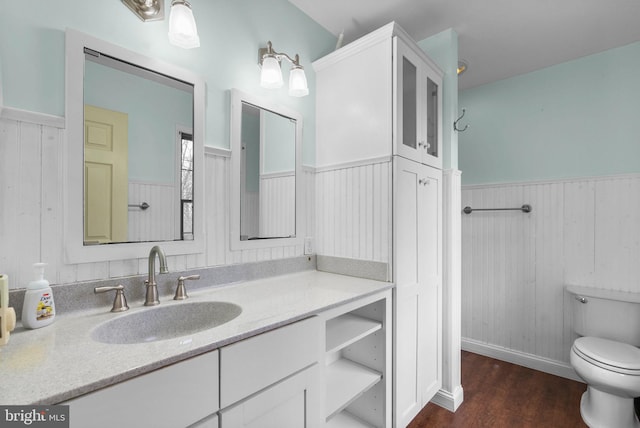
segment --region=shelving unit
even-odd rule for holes
[[[388,403],[391,398],[386,384],[390,359],[387,338],[387,328],[390,311],[390,299],[382,298],[356,307],[348,306],[331,314],[326,321],[325,366],[326,389],[325,396],[325,406],[326,426],[331,428],[384,427],[388,426]]]

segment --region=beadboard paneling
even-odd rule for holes
[[[174,240],[180,238],[180,216],[178,195],[176,191],[175,186],[151,183],[129,182],[128,207],[128,240],[133,241]],[[139,205],[144,202],[150,205],[148,209],[144,210],[130,205]]]
[[[0,272],[9,275],[10,288],[24,288],[33,277],[32,263],[41,260],[48,263],[46,276],[52,284],[59,284],[143,274],[147,272],[147,258],[67,265],[63,259],[64,250],[63,237],[65,142],[64,118],[53,122],[49,116],[29,112],[28,119],[4,117],[0,119],[0,206]],[[195,268],[295,257],[303,254],[303,245],[231,252],[229,242],[229,200],[230,158],[222,152],[208,150],[205,156],[205,253],[167,257],[170,270],[177,271]],[[306,224],[313,228],[315,217],[313,206],[315,195],[314,170],[305,169],[303,183],[306,187]],[[298,233],[307,236],[309,230],[302,224]],[[148,201],[152,210],[156,204]]]
[[[279,175],[263,176],[260,178],[259,217],[260,226],[258,236],[264,236],[287,237],[296,231],[292,226],[296,224],[295,215],[295,191],[296,187],[295,174],[288,175]]]
[[[462,187],[462,205],[474,208],[518,207],[526,203],[532,205],[532,212],[527,214],[517,211],[474,212],[470,215],[462,214],[462,337],[471,341],[568,365],[570,346],[575,337],[572,331],[568,300],[563,287],[568,283],[625,291],[640,292],[640,223],[638,215],[640,208],[640,176],[619,176],[505,185]]]
[[[318,171],[316,175],[316,227],[317,255],[369,260],[390,263],[391,245],[391,187],[391,162],[384,162]]]

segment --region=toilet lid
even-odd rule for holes
[[[640,375],[640,349],[628,344],[596,337],[582,337],[575,340],[574,345],[575,350],[584,356],[598,363],[611,367],[612,370],[620,369],[625,372],[637,370]]]

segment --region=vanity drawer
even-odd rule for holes
[[[190,425],[218,411],[218,351],[213,351],[106,388],[93,392],[66,402],[70,407],[70,428],[88,427],[97,428],[103,427],[109,428],[123,425],[123,420],[127,426],[154,427],[165,427],[170,428]]]
[[[283,379],[319,361],[321,353],[321,323],[318,317],[314,317],[238,342],[220,349],[220,399],[221,409],[226,407]]]

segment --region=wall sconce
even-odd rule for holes
[[[125,5],[144,22],[164,19],[164,0],[121,0]]]
[[[169,21],[169,39],[170,43],[176,46],[187,49],[195,48],[200,46],[200,42],[195,21],[190,3],[184,0],[172,0]]]
[[[260,83],[262,87],[269,88],[280,88],[283,84],[283,80],[280,62],[284,59],[288,60],[292,65],[289,77],[289,89],[288,93],[290,96],[301,97],[309,94],[306,77],[304,69],[300,64],[298,54],[296,54],[294,59],[283,53],[278,53],[273,50],[271,41],[269,41],[266,48],[259,48],[259,64],[261,67],[261,77]]]
[[[176,46],[187,49],[199,47],[200,43],[196,25],[191,6],[186,0],[172,0],[169,21],[169,39],[170,43]],[[164,19],[164,0],[121,0],[125,5],[144,22],[162,20]]]

